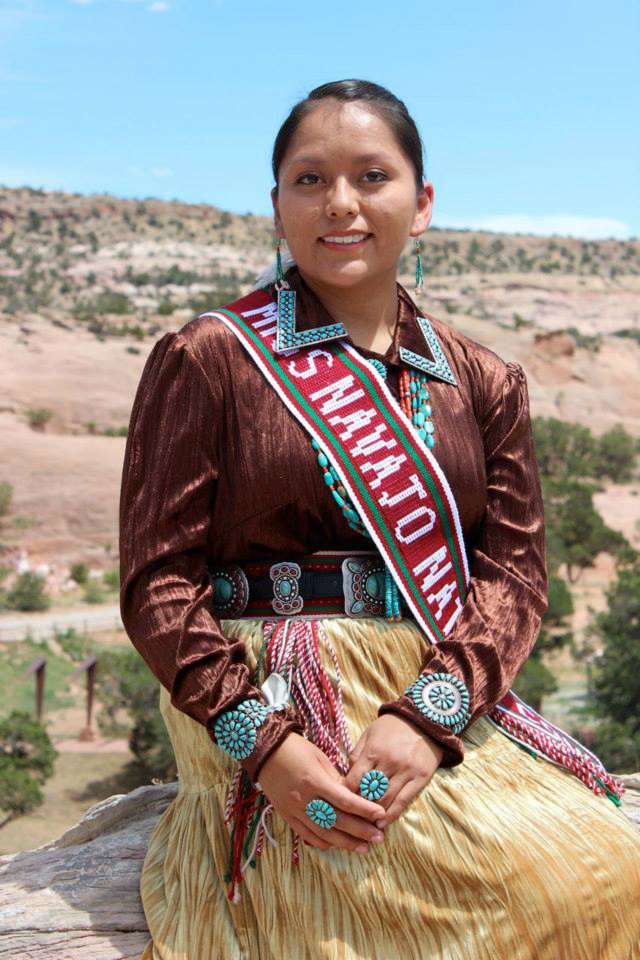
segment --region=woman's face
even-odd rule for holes
[[[395,282],[398,260],[409,236],[417,237],[427,229],[431,218],[433,186],[428,182],[418,191],[413,166],[404,154],[387,122],[360,102],[339,102],[333,98],[318,103],[299,124],[279,168],[279,187],[272,194],[276,232],[286,240],[303,276],[320,287],[345,289],[375,280]]]

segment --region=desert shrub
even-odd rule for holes
[[[31,427],[37,429],[43,428],[53,415],[51,410],[44,408],[29,408],[26,412],[27,418]]]
[[[105,572],[103,576],[103,580],[106,585],[111,589],[115,590],[119,589],[120,582],[119,571],[116,567],[113,569]]]
[[[70,570],[70,578],[80,585],[87,583],[89,575],[89,569],[86,563],[78,562],[71,565]]]
[[[67,655],[74,661],[80,662],[84,660],[92,653],[94,645],[91,636],[83,633],[78,634],[74,627],[70,627],[63,631],[56,628],[54,635],[55,639]]]
[[[11,503],[13,495],[13,486],[7,481],[0,481],[0,517],[4,516],[8,513]]]
[[[51,603],[49,596],[45,593],[45,581],[41,575],[33,571],[26,571],[18,576],[13,586],[7,593],[7,603],[10,609],[25,611],[38,611],[48,609]]]
[[[40,804],[43,798],[40,787],[53,772],[54,759],[58,755],[45,729],[27,713],[20,711],[13,711],[9,716],[0,721],[0,808],[8,818],[25,814]]]
[[[224,304],[230,303],[239,297],[241,293],[240,288],[231,284],[230,285],[222,286],[200,294],[196,297],[189,300],[188,305],[194,314],[200,314]]]
[[[104,593],[101,582],[96,579],[91,579],[86,582],[85,589],[83,595],[83,600],[90,604],[98,604],[104,602]]]

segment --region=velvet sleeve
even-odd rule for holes
[[[120,499],[120,609],[128,637],[170,696],[172,704],[211,731],[218,715],[250,697],[266,702],[260,690],[252,686],[242,641],[226,639],[212,610],[212,587],[207,568],[207,545],[210,534],[211,509],[216,493],[218,472],[217,453],[224,393],[217,370],[204,369],[189,348],[189,344],[182,332],[165,333],[150,352],[135,396],[124,457]],[[271,713],[257,730],[257,742],[250,756],[241,763],[254,781],[264,761],[291,731],[303,732],[295,711],[291,708]]]
[[[519,363],[503,363],[501,375],[491,373],[490,383],[484,385],[485,398],[481,426],[487,478],[487,505],[478,534],[468,552],[471,579],[463,608],[449,637],[427,649],[422,666],[422,673],[449,672],[463,680],[470,694],[470,711],[466,727],[488,712],[502,699],[534,646],[547,605],[547,575],[545,554],[544,513],[540,482],[533,442],[526,377]],[[394,713],[411,721],[440,744],[444,750],[441,766],[456,766],[465,758],[462,740],[422,714],[409,697],[403,694],[396,700],[381,705],[377,714]]]

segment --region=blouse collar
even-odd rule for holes
[[[384,354],[361,347],[357,347],[359,353],[368,358],[383,360],[387,365],[396,366],[409,364],[425,370],[438,377],[455,384],[455,380],[439,341],[428,320],[420,321],[424,316],[405,289],[398,283],[398,314],[392,340]],[[296,329],[301,331],[337,322],[340,317],[333,317],[301,276],[296,267],[292,267],[286,274],[286,279],[297,296]],[[273,296],[277,298],[275,287],[271,287]],[[342,340],[353,343],[348,336]]]

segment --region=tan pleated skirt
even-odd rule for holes
[[[385,830],[385,841],[365,855],[335,849],[323,851],[301,843],[298,867],[291,866],[292,830],[274,811],[267,822],[278,847],[266,842],[256,868],[245,870],[241,903],[229,903],[225,881],[230,839],[222,812],[236,763],[213,743],[203,726],[172,706],[167,691],[160,688],[160,706],[176,755],[181,790],[152,833],[142,873],[141,896],[152,939],[140,960],[636,960],[640,957],[640,832],[608,798],[595,795],[573,775],[546,761],[532,758],[482,717],[464,733],[466,759],[456,768],[440,769],[402,816]],[[330,618],[322,621],[338,655],[344,682],[345,712],[354,745],[382,701],[395,698],[418,675],[425,641],[414,623]],[[248,665],[254,670],[263,635],[260,620],[223,621],[225,634],[244,638]]]

